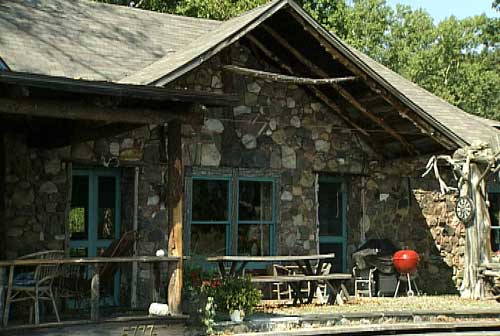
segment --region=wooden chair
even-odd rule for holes
[[[9,279],[6,298],[5,309],[3,319],[4,326],[7,326],[9,317],[10,305],[13,303],[25,301],[33,301],[33,306],[30,307],[30,321],[32,320],[33,310],[34,307],[34,320],[35,324],[40,324],[39,302],[44,300],[52,302],[52,306],[58,322],[60,322],[60,319],[55,300],[53,290],[53,284],[54,280],[58,275],[59,265],[50,263],[50,259],[64,259],[64,251],[54,250],[28,254],[17,259],[44,259],[48,260],[48,264],[41,264],[36,266],[34,272],[29,272],[21,273],[17,276]]]
[[[79,265],[62,265],[60,281],[58,284],[58,297],[65,299],[74,299],[77,310],[81,305],[81,303],[85,296],[88,296],[90,289],[90,284],[91,280],[88,276],[87,267]],[[138,235],[136,231],[128,231],[121,236],[120,239],[114,240],[100,255],[100,257],[121,257],[131,255],[133,244],[136,240]],[[116,263],[104,263],[99,266],[98,270],[101,283],[109,286],[113,282],[114,275],[120,266]],[[102,285],[100,288],[102,292],[106,292],[110,288]]]
[[[357,298],[361,294],[365,295],[366,294],[370,297],[374,296],[375,284],[375,280],[374,276],[377,269],[376,268],[372,268],[365,270],[360,271],[356,266],[353,269],[353,274],[355,287],[354,291]]]
[[[328,302],[328,298],[329,298],[327,291],[328,285],[323,281],[318,284],[318,286],[316,290],[315,296],[320,304],[324,304]],[[319,273],[321,275],[326,275],[330,274],[332,268],[332,264],[330,263],[323,263],[321,269]],[[310,286],[309,282],[307,286]]]
[[[273,288],[272,289],[272,294],[276,293],[277,300],[285,300],[292,301],[292,289],[288,283],[281,282],[277,282],[272,284]],[[273,264],[273,276],[292,275],[291,270],[285,266],[280,265],[276,264]]]

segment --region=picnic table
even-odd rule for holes
[[[90,288],[91,296],[91,310],[90,314],[91,320],[95,321],[99,320],[99,310],[100,282],[98,269],[99,265],[111,263],[130,263],[134,262],[151,264],[154,269],[156,286],[159,286],[159,263],[178,263],[181,257],[171,256],[130,256],[128,257],[99,257],[77,258],[47,259],[28,259],[6,260],[0,260],[0,313],[3,317],[2,321],[5,321],[7,311],[4,311],[3,302],[3,293],[5,286],[4,274],[7,267],[9,269],[8,280],[8,284],[12,284],[14,276],[14,267],[19,266],[58,265],[87,265],[92,266],[93,272]]]
[[[247,265],[252,262],[269,263],[291,263],[295,264],[302,274],[290,275],[256,276],[251,276],[251,281],[255,283],[269,283],[284,282],[289,283],[293,291],[294,304],[303,303],[303,300],[301,288],[302,284],[309,282],[310,287],[306,302],[311,303],[317,288],[320,281],[324,281],[328,286],[334,295],[341,292],[347,299],[349,295],[345,287],[344,282],[352,278],[352,274],[340,273],[321,274],[322,266],[327,260],[335,257],[334,253],[328,254],[305,255],[289,256],[222,256],[208,257],[206,261],[218,264],[219,270],[221,277],[236,276],[242,275]],[[317,266],[313,267],[312,262],[317,262]],[[228,268],[225,267],[229,264]]]

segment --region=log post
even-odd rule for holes
[[[460,191],[461,196],[465,196],[470,195],[475,208],[475,215],[472,221],[466,227],[466,237],[464,259],[464,276],[460,291],[462,297],[477,299],[484,298],[486,293],[484,282],[480,280],[479,269],[482,263],[489,262],[490,256],[490,220],[488,208],[486,201],[486,191],[485,180],[481,178],[482,173],[477,163],[470,163],[470,168],[464,165],[464,173],[470,174],[470,188],[466,182]]]
[[[182,278],[183,230],[183,192],[184,188],[183,177],[182,147],[181,128],[181,121],[175,120],[168,123],[168,183],[167,187],[168,193],[168,256],[174,256],[182,258],[176,263],[169,263],[168,272],[168,303],[170,312],[175,313],[181,313],[181,307]]]

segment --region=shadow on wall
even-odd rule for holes
[[[385,177],[384,179],[366,178],[357,178],[351,181],[364,191],[364,203],[361,197],[358,204],[364,204],[365,214],[363,221],[363,206],[359,207],[360,211],[355,222],[349,222],[358,224],[359,233],[350,235],[352,250],[356,242],[362,242],[362,228],[365,233],[365,239],[378,238],[388,238],[399,248],[407,248],[417,251],[420,256],[420,261],[416,280],[420,290],[428,294],[442,294],[457,293],[457,287],[460,285],[463,261],[465,228],[454,214],[455,196],[445,195],[439,195],[437,183],[432,179],[397,177]]]

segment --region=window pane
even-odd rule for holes
[[[228,198],[228,181],[222,180],[200,180],[194,179],[193,182],[192,205],[192,221],[228,221],[228,211],[229,207]]]
[[[341,191],[341,183],[320,183],[319,190],[319,208],[318,210],[320,227],[319,232],[320,236],[342,236],[343,227],[342,229],[343,204],[342,199],[343,195]]]
[[[72,183],[72,192],[71,209],[69,215],[69,225],[70,239],[77,240],[81,240],[88,239],[88,226],[89,186],[89,176],[74,176]]]
[[[98,179],[98,227],[98,239],[111,239],[114,237],[114,233],[116,206],[116,179],[113,177],[104,177],[100,176]]]
[[[500,193],[490,193],[488,196],[490,203],[489,211],[491,220],[491,225],[499,227],[500,223],[499,221],[500,207]],[[500,250],[500,232],[498,228],[491,228],[491,248],[494,253]]]
[[[269,225],[264,225],[256,224],[248,225],[242,224],[238,226],[238,255],[262,256],[270,254],[269,241]]]
[[[226,255],[226,225],[224,224],[209,225],[205,224],[193,224],[191,227],[191,255],[211,256]]]
[[[496,252],[500,250],[500,230],[498,229],[492,229],[491,232],[491,248],[493,252]]]
[[[244,221],[272,221],[272,216],[273,201],[272,198],[272,182],[246,181],[239,181],[238,219]]]
[[[77,258],[87,257],[88,255],[87,248],[81,247],[77,248],[70,248],[70,257]]]

